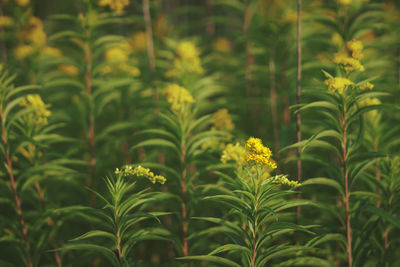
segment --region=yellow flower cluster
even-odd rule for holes
[[[53,47],[48,46],[44,46],[41,50],[40,53],[43,55],[53,57],[60,57],[62,56],[62,52],[58,49]]]
[[[166,75],[170,77],[179,77],[186,73],[191,73],[202,74],[204,71],[201,65],[201,63],[198,50],[194,44],[188,41],[179,43],[177,49],[177,53],[178,57],[174,59],[174,67],[172,70],[168,71]]]
[[[17,152],[24,156],[27,159],[31,162],[33,163],[35,158],[36,148],[36,146],[30,143],[25,147],[27,148],[23,147],[18,148]],[[39,151],[37,154],[38,157],[42,156],[42,153]],[[16,162],[18,159],[19,158],[16,158]]]
[[[213,46],[216,51],[223,53],[227,53],[231,51],[232,49],[232,45],[230,41],[226,38],[222,37],[219,37],[214,41]]]
[[[172,84],[168,86],[163,90],[163,95],[165,95],[167,99],[167,100],[171,105],[172,110],[176,111],[180,111],[187,104],[193,104],[195,101],[191,94],[185,88],[180,86],[176,84]]]
[[[121,175],[124,177],[135,176],[140,177],[144,177],[148,179],[154,184],[157,182],[161,184],[163,184],[166,182],[166,178],[164,176],[160,175],[155,175],[150,169],[146,168],[143,167],[139,165],[134,168],[133,167],[132,165],[127,165],[123,167],[121,168],[123,169],[116,168],[115,174]]]
[[[375,87],[374,86],[372,83],[368,82],[365,83],[360,86],[360,90],[364,91],[367,90],[371,90]]]
[[[338,77],[334,77],[336,78],[332,78],[325,80],[325,84],[329,85],[328,86],[328,90],[333,93],[338,92],[338,93],[343,94],[350,85],[354,85],[354,83],[348,79],[346,78]]]
[[[226,163],[230,161],[234,161],[235,162],[237,167],[242,166],[245,164],[246,149],[241,145],[237,142],[235,145],[231,144],[228,144],[223,151],[222,155],[220,159],[222,163]]]
[[[364,66],[360,63],[360,61],[364,56],[362,52],[363,50],[363,45],[360,41],[356,40],[352,40],[352,41],[347,42],[347,51],[343,50],[335,54],[333,61],[335,64],[342,65],[346,72],[353,71],[351,70],[363,71],[365,70]],[[350,52],[352,56],[349,56],[348,51]]]
[[[292,181],[288,179],[286,175],[279,175],[270,178],[269,181],[273,183],[277,183],[283,185],[287,185],[291,187],[296,187],[301,186],[299,185],[301,184],[296,181]]]
[[[117,12],[117,13],[121,13],[126,6],[128,6],[130,1],[128,0],[99,0],[98,2],[99,6],[109,6],[110,9]]]
[[[20,6],[27,6],[30,2],[30,0],[15,0],[16,3]]]
[[[115,64],[106,66],[101,69],[101,73],[104,75],[109,74],[116,71],[122,71],[136,77],[140,75],[140,70],[136,67],[126,63],[129,59],[129,55],[132,51],[132,46],[126,41],[122,41],[118,46],[110,48],[105,51],[104,56],[106,62],[115,63]]]
[[[22,45],[18,45],[14,50],[14,53],[17,59],[22,60],[27,57],[28,57],[34,53],[35,52],[34,48],[30,45],[26,45],[20,44]]]
[[[31,109],[33,109],[34,113],[30,113],[26,116],[26,120],[32,123],[37,127],[45,125],[49,124],[48,123],[48,118],[51,114],[50,110],[47,109],[40,95],[36,94],[29,94],[20,102],[20,106]]]
[[[352,2],[352,0],[339,0],[339,4],[344,5],[350,5]]]
[[[378,105],[382,104],[380,100],[377,98],[366,98],[364,99],[359,101],[358,103],[360,107],[370,106],[377,105]],[[372,120],[376,120],[379,113],[379,111],[375,109],[373,110],[371,110],[366,113],[368,118]]]
[[[0,27],[7,27],[12,25],[13,23],[13,19],[11,17],[7,16],[0,16]]]
[[[361,60],[364,58],[363,51],[363,45],[361,41],[356,40],[352,40],[347,43],[347,47],[352,54],[352,56],[354,59]]]
[[[247,151],[245,159],[247,163],[254,162],[257,164],[269,166],[270,168],[274,169],[277,167],[275,162],[270,158],[272,154],[271,150],[267,147],[263,146],[261,139],[252,137],[250,138],[249,138],[246,144],[246,149]]]
[[[66,74],[66,75],[73,76],[77,76],[79,74],[79,70],[76,66],[68,64],[63,64],[58,66],[58,70]]]
[[[235,126],[232,121],[232,119],[227,109],[225,108],[223,108],[218,110],[213,114],[212,121],[213,125],[212,130],[221,130],[232,131],[235,127]]]
[[[131,40],[132,38],[132,48],[136,51],[146,51],[147,49],[147,36],[145,32],[137,32],[133,34]]]

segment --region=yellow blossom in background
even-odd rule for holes
[[[47,109],[40,95],[36,94],[28,94],[19,104],[23,107],[31,109],[33,109],[34,113],[30,113],[26,116],[26,120],[30,122],[36,126],[36,127],[49,124],[48,123],[48,119],[47,119],[51,114],[50,110]]]
[[[344,46],[344,42],[343,38],[339,33],[335,32],[336,33],[333,33],[331,38],[331,42],[337,46],[338,48],[342,48]]]
[[[191,94],[184,88],[176,84],[172,84],[167,87],[163,90],[163,95],[165,95],[167,99],[168,103],[172,104],[171,105],[172,110],[177,111],[181,110],[186,104],[193,104],[195,101]]]
[[[11,17],[7,16],[0,16],[0,27],[7,27],[12,25],[13,23],[13,19]]]
[[[18,60],[22,60],[31,55],[35,52],[34,48],[32,46],[28,45],[19,45],[14,49],[14,53],[16,57]]]
[[[226,38],[222,37],[220,37],[214,41],[213,46],[216,51],[223,53],[227,53],[231,51],[232,49],[232,45],[230,41]]]
[[[371,90],[375,87],[374,86],[372,83],[368,82],[365,83],[360,86],[360,90],[364,91],[367,90]]]
[[[118,69],[119,69],[133,76],[134,77],[140,76],[141,72],[140,71],[137,67],[133,66],[130,65],[125,63],[122,63],[118,65]]]
[[[377,98],[367,98],[360,100],[358,103],[360,107],[371,106],[375,105],[379,105],[382,104],[380,100]],[[372,120],[376,120],[378,119],[379,111],[375,109],[373,110],[371,110],[366,113],[367,117],[368,118]]]
[[[68,64],[63,64],[58,66],[58,70],[59,70],[64,73],[70,76],[77,76],[79,74],[79,70],[76,66]]]
[[[163,184],[166,182],[166,178],[163,176],[159,175],[155,175],[150,169],[146,168],[143,167],[139,165],[134,168],[133,167],[132,165],[125,165],[121,170],[117,168],[115,172],[115,174],[122,175],[123,177],[136,176],[140,177],[144,177],[148,179],[154,184],[157,182],[161,184]]]
[[[354,59],[360,60],[364,58],[363,51],[363,45],[361,41],[356,40],[352,40],[352,41],[347,42],[347,47],[351,52]]]
[[[114,47],[106,50],[104,55],[107,62],[114,62],[112,61],[124,62],[128,60],[128,56],[126,52],[122,48],[118,47]]]
[[[145,32],[137,32],[132,35],[132,46],[135,51],[146,51],[147,49],[147,36]]]
[[[348,79],[346,78],[338,77],[334,77],[336,78],[333,78],[325,80],[325,84],[329,85],[328,86],[328,90],[333,93],[337,92],[341,94],[343,94],[350,85],[354,85],[354,83]]]
[[[352,2],[352,0],[339,0],[339,2],[338,0],[339,4],[344,5],[350,5]]]
[[[30,2],[30,0],[13,0],[20,6],[27,6]]]
[[[226,163],[230,161],[234,161],[235,162],[237,167],[243,166],[245,164],[246,150],[238,141],[235,145],[231,144],[228,144],[223,151],[220,159],[222,163]]]
[[[117,12],[118,13],[122,12],[124,8],[130,4],[129,2],[131,2],[128,0],[99,0],[98,2],[99,6],[109,6],[110,9]]]
[[[272,154],[271,150],[267,147],[263,146],[261,139],[252,137],[250,138],[249,138],[246,144],[246,148],[247,152],[245,158],[247,163],[255,162],[256,164],[265,165],[273,169],[277,167],[275,162],[270,158]]]
[[[361,64],[359,60],[354,58],[347,55],[346,51],[341,51],[337,53],[336,53],[334,57],[333,61],[335,64],[342,65],[347,72],[354,70],[363,71],[365,70],[364,66]]]
[[[223,109],[220,109],[213,114],[212,121],[213,125],[212,129],[215,130],[219,130],[232,131],[235,127],[235,126],[232,121],[232,119],[227,109],[225,108],[221,108]]]
[[[62,56],[62,52],[58,49],[53,47],[48,46],[44,46],[41,50],[40,53],[43,55],[54,57],[60,57]]]
[[[30,16],[27,25],[25,29],[18,33],[18,38],[23,41],[27,41],[31,43],[35,46],[39,47],[43,46],[46,42],[47,36],[44,30],[42,21],[38,18],[33,16]]]
[[[177,51],[177,53],[181,59],[188,60],[192,60],[198,58],[199,58],[199,53],[196,47],[193,43],[186,41],[178,44]]]

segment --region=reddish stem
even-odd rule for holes
[[[23,238],[26,248],[28,264],[29,267],[33,266],[30,254],[30,246],[27,235],[27,230],[25,226],[25,222],[23,218],[23,213],[20,200],[18,196],[15,182],[14,177],[11,159],[10,158],[8,142],[7,136],[4,119],[3,114],[3,112],[0,108],[0,113],[2,133],[2,140],[4,144],[5,154],[7,167],[11,183],[11,186],[15,200],[17,208],[17,213],[19,217]]]
[[[297,0],[297,76],[296,99],[296,103],[298,106],[301,102],[301,70],[302,72],[301,65],[302,58],[301,41],[301,10],[302,2],[301,0]],[[301,153],[301,148],[299,145],[297,148],[297,181],[300,182],[302,174]],[[299,143],[301,140],[301,114],[299,110],[296,115],[296,128],[297,142]],[[301,213],[301,208],[299,205],[297,208],[297,220],[299,220]],[[300,199],[300,194],[297,194],[297,199]]]

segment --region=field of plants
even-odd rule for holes
[[[0,159],[0,267],[91,266],[149,267],[156,266],[225,266],[248,267],[276,266],[355,267],[400,267],[400,1],[394,0],[0,0],[0,114],[1,124]]]

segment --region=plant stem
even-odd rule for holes
[[[253,242],[252,255],[252,259],[251,266],[253,267],[255,266],[255,262],[257,251],[256,253],[257,237],[257,225],[256,216],[255,217],[254,219],[253,228]],[[255,204],[255,215],[256,215],[257,213],[258,205],[257,201]]]
[[[301,12],[302,2],[301,0],[297,0],[297,76],[296,99],[296,104],[300,106],[301,100],[301,70],[302,72],[301,65],[302,58],[301,41]],[[297,181],[300,182],[302,174],[301,153],[301,148],[299,145],[297,148]],[[299,143],[301,140],[301,114],[299,110],[296,115],[296,122],[297,142]],[[299,219],[301,214],[301,209],[299,205],[297,208],[297,220]],[[297,198],[300,199],[300,194],[297,194]]]
[[[91,156],[89,164],[90,164],[90,172],[87,184],[88,187],[95,190],[94,180],[96,175],[96,154],[95,150],[94,127],[94,115],[91,109],[89,111],[89,118],[88,135],[90,151]],[[85,78],[85,86],[88,97],[91,97],[92,92],[91,73],[91,57],[92,57],[89,45],[90,44],[86,43],[85,50],[85,63],[86,67]],[[94,194],[92,192],[91,197],[91,203],[94,207],[96,199]],[[89,34],[89,30],[85,31],[87,38]]]
[[[8,142],[3,113],[2,109],[0,109],[1,126],[2,134],[2,140],[4,144],[4,148],[6,161],[6,165],[8,170],[9,175],[12,189],[16,204],[17,208],[17,212],[19,217],[23,239],[25,244],[27,255],[28,266],[31,267],[33,266],[30,254],[30,246],[27,235],[27,230],[25,226],[25,221],[24,221],[22,208],[20,200],[18,196],[15,182],[14,177],[11,159],[10,157],[9,150]]]
[[[280,139],[279,132],[277,104],[277,97],[276,84],[275,77],[276,73],[275,68],[275,63],[271,55],[269,61],[269,62],[270,86],[270,97],[271,113],[273,128],[274,142],[275,158],[278,162],[279,161]],[[273,51],[271,51],[271,54],[273,54]]]
[[[152,82],[153,81],[155,77],[155,69],[156,67],[155,62],[154,47],[152,30],[151,23],[151,17],[149,7],[149,0],[143,0],[143,12],[144,16],[146,33],[147,41],[147,54],[149,62],[149,66],[151,78]]]
[[[187,194],[186,173],[186,169],[185,165],[186,157],[186,150],[184,144],[182,144],[181,147],[181,154],[182,174],[181,188],[182,192],[182,207],[181,205],[182,211],[182,235],[183,253],[184,257],[189,255],[188,251],[187,230],[188,229],[187,224],[187,209],[186,204],[187,198]]]
[[[351,225],[350,215],[349,200],[349,185],[347,169],[347,120],[347,113],[345,103],[342,104],[344,104],[343,108],[342,133],[342,149],[343,155],[342,153],[343,161],[343,172],[345,187],[345,197],[344,201],[345,201],[346,224],[347,249],[348,265],[350,267],[352,267],[352,248]]]

